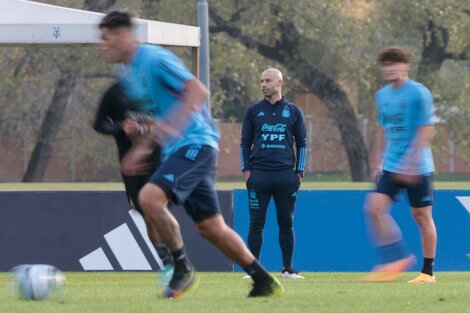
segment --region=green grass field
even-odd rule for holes
[[[296,312],[382,312],[466,312],[468,308],[468,295],[470,291],[470,273],[451,272],[437,273],[437,283],[430,285],[408,285],[405,280],[413,278],[415,273],[406,273],[400,280],[389,283],[364,283],[359,280],[364,273],[305,273],[306,280],[282,280],[286,293],[280,298],[246,298],[249,288],[249,282],[241,278],[243,273],[200,273],[201,281],[199,288],[193,293],[182,299],[164,299],[160,297],[153,273],[133,273],[65,273],[67,281],[62,302],[49,301],[27,301],[14,299],[6,286],[0,294],[0,312],[17,313],[38,313],[97,312],[101,313],[146,312],[196,313],[223,312],[283,313]],[[7,274],[1,273],[2,282],[6,285]]]
[[[27,301],[15,299],[7,287],[8,273],[0,273],[0,284],[5,285],[0,290],[0,312],[17,313],[78,313],[85,312],[89,313],[154,312],[189,313],[236,312],[271,313],[310,312],[382,312],[465,312],[468,308],[468,295],[470,291],[470,272],[449,272],[437,273],[437,283],[432,285],[409,285],[405,282],[417,273],[406,273],[401,280],[389,283],[364,283],[359,280],[365,273],[304,273],[306,280],[282,280],[286,293],[280,298],[266,298],[250,299],[245,297],[250,288],[249,281],[242,279],[243,273],[200,273],[201,281],[200,288],[183,299],[164,299],[159,296],[161,291],[155,282],[155,273],[128,272],[124,273],[108,272],[106,273],[65,273],[67,281],[62,301]],[[122,183],[1,183],[0,191],[49,191],[60,190],[95,191],[124,190]],[[371,183],[331,182],[313,182],[309,181],[302,184],[302,189],[307,190],[370,189]],[[435,184],[436,189],[470,189],[470,182],[439,182]],[[218,182],[217,189],[229,190],[246,188],[242,182]]]

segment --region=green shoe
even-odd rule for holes
[[[248,297],[280,297],[284,292],[283,286],[282,285],[274,276],[270,275],[272,279],[272,282],[266,285],[262,285],[254,283],[252,288],[248,295]]]

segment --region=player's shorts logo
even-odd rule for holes
[[[173,182],[174,180],[174,174],[166,174],[162,176],[168,180],[168,181]]]

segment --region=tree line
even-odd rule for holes
[[[319,98],[338,128],[346,152],[353,181],[366,181],[369,177],[370,168],[367,148],[358,125],[358,114],[375,121],[374,92],[382,85],[376,62],[376,55],[381,48],[390,45],[404,45],[414,53],[412,77],[428,86],[433,93],[438,117],[449,125],[459,146],[470,148],[470,107],[467,103],[470,99],[470,13],[466,0],[420,0],[416,1],[396,0],[385,1],[373,0],[331,0],[327,1],[295,0],[254,2],[246,0],[209,0],[212,113],[218,119],[224,121],[240,121],[245,107],[259,99],[258,82],[259,73],[268,66],[277,66],[283,71],[288,89],[298,88],[313,93]],[[40,48],[34,47],[19,47],[0,49],[0,67],[4,76],[0,84],[0,129],[3,134],[17,133],[31,134],[31,154],[23,181],[42,181],[55,142],[60,140],[61,129],[74,129],[80,138],[77,153],[102,153],[104,148],[92,140],[89,124],[100,95],[111,80],[112,67],[101,59],[93,47]],[[43,0],[42,2],[101,12],[124,7],[134,10],[140,17],[176,23],[195,24],[196,1],[174,0],[70,0]],[[178,49],[177,53],[189,61],[190,51]],[[102,162],[98,156],[89,156]]]

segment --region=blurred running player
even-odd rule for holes
[[[184,66],[181,61],[172,52],[157,45],[146,45],[137,43],[132,34],[133,22],[130,13],[119,11],[113,11],[104,17],[99,26],[103,41],[100,48],[110,61],[121,63],[117,70],[118,78],[124,89],[125,94],[136,104],[140,111],[154,112],[154,120],[149,124],[154,140],[147,141],[151,145],[155,140],[162,145],[162,158],[163,162],[140,192],[139,200],[145,215],[149,217],[152,232],[156,233],[170,250],[175,263],[174,273],[170,282],[163,294],[166,298],[178,297],[198,286],[195,270],[186,253],[178,223],[168,209],[168,203],[182,204],[197,226],[200,233],[245,270],[254,280],[253,289],[249,292],[249,297],[280,295],[283,290],[279,282],[265,270],[245,246],[242,240],[223,220],[211,175],[218,149],[219,134],[204,103],[208,96],[208,91]],[[125,162],[131,167],[143,163],[152,149],[131,149],[130,156]]]
[[[376,168],[375,173],[376,189],[369,194],[365,208],[379,253],[382,262],[364,279],[368,281],[392,281],[415,263],[415,257],[407,248],[399,228],[390,213],[390,208],[400,190],[406,190],[412,209],[412,213],[421,234],[423,255],[424,257],[422,271],[415,279],[408,281],[412,284],[423,283],[432,283],[436,281],[433,271],[437,240],[437,236],[432,214],[433,194],[432,185],[434,166],[430,146],[434,133],[433,121],[434,113],[432,97],[430,91],[423,85],[409,78],[411,55],[406,49],[399,47],[388,47],[379,53],[378,60],[381,67],[383,78],[390,83],[379,90],[376,95],[376,101],[379,125],[376,138],[375,161]]]

